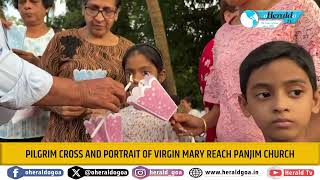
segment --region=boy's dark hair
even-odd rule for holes
[[[54,0],[42,0],[43,5],[45,8],[46,9],[53,8],[54,6]],[[18,9],[18,6],[19,2],[18,1],[20,0],[13,0],[13,4],[16,9]]]
[[[118,10],[121,6],[121,0],[116,0],[116,7]],[[88,0],[82,0],[82,4],[85,5],[87,4]]]
[[[161,54],[158,49],[150,45],[146,44],[137,44],[128,49],[125,54],[123,58],[122,65],[124,70],[129,57],[136,52],[143,55],[153,63],[157,69],[158,73],[160,73],[164,68],[164,67]]]
[[[308,77],[311,83],[313,91],[316,91],[317,87],[317,80],[315,71],[315,67],[311,56],[304,48],[296,44],[291,43],[283,41],[274,41],[262,45],[251,52],[245,59],[242,63],[239,70],[240,78],[240,85],[242,93],[246,98],[247,84],[252,72],[267,64],[269,64],[276,60],[280,58],[285,57],[291,60],[297,64],[300,68],[304,70]]]

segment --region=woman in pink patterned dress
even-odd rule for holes
[[[216,34],[214,51],[215,57],[214,72],[209,75],[204,97],[205,101],[220,105],[220,114],[217,105],[207,114],[203,117],[207,124],[207,127],[212,127],[217,124],[217,141],[238,141],[242,142],[247,141],[265,141],[260,130],[254,122],[252,118],[248,119],[241,113],[238,101],[238,95],[240,94],[239,73],[239,67],[241,63],[250,52],[259,46],[267,42],[279,40],[287,41],[301,45],[312,55],[315,63],[317,74],[319,77],[320,69],[320,10],[314,0],[266,0],[262,1],[246,0],[226,0],[229,5],[238,7],[241,12],[249,9],[256,10],[301,10],[305,12],[297,24],[282,24],[278,27],[273,29],[251,28],[247,28],[241,25],[239,16],[229,23],[223,25]],[[205,128],[204,124],[201,119],[179,114],[173,118],[176,120],[172,122],[178,133],[191,134],[200,134]],[[315,132],[318,126],[320,117],[315,117],[311,122],[308,136],[310,141],[319,140]],[[181,130],[181,125],[189,131]]]
[[[200,88],[200,92],[202,96],[204,95],[204,91],[207,83],[207,78],[212,71],[213,71],[214,57],[213,51],[214,43],[214,39],[211,39],[206,45],[202,53],[199,61],[198,76],[198,80]],[[219,1],[220,11],[220,18],[221,24],[228,23],[234,18],[238,16],[238,12],[236,8],[232,6],[230,6],[224,1],[226,0],[221,0]],[[206,142],[214,142],[216,139],[216,128],[215,126],[213,127],[208,129],[207,131]],[[214,104],[209,102],[203,101],[203,102],[205,109],[206,112],[210,111],[214,105]]]

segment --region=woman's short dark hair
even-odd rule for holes
[[[118,10],[121,6],[121,0],[116,0],[116,7]],[[82,0],[84,6],[85,5],[88,3],[88,0]]]
[[[45,9],[53,8],[54,6],[54,0],[42,0],[43,6],[44,4]],[[18,6],[19,2],[18,1],[20,0],[13,0],[13,4],[16,9],[18,9]]]
[[[158,73],[160,73],[164,68],[164,66],[162,58],[160,51],[156,48],[148,44],[137,44],[128,49],[125,54],[123,58],[122,65],[124,70],[128,59],[128,58],[136,52],[143,55],[153,63],[151,64],[154,64],[157,69]]]
[[[298,65],[307,75],[309,79],[312,86],[313,91],[317,91],[317,78],[314,64],[311,54],[302,47],[298,45],[289,42],[281,41],[274,41],[262,45],[251,52],[245,59],[242,63],[239,70],[241,91],[246,98],[247,88],[248,82],[251,75],[254,71],[283,57],[287,58]]]

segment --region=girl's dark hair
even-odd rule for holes
[[[121,6],[121,0],[116,0],[116,7],[118,10]],[[82,0],[83,5],[86,5],[88,1],[89,0]]]
[[[315,72],[315,68],[313,60],[310,54],[302,47],[298,45],[289,42],[281,41],[274,41],[262,45],[251,52],[245,59],[242,63],[239,70],[241,91],[245,98],[246,97],[247,87],[249,79],[252,73],[256,70],[266,65],[278,60],[283,57],[287,58],[297,64],[307,75],[309,79],[312,86],[313,91],[317,91],[317,77]]]
[[[129,57],[133,55],[136,52],[143,55],[147,58],[154,64],[157,69],[158,73],[160,73],[164,68],[164,67],[161,54],[158,49],[150,45],[146,44],[137,44],[128,49],[125,54],[123,58],[122,65],[124,70]]]
[[[42,0],[43,6],[44,4],[45,9],[53,8],[54,6],[54,0]],[[13,0],[13,4],[16,9],[18,9],[18,4],[19,4],[18,0]]]
[[[225,1],[226,0],[219,0],[220,13],[219,14],[221,23],[223,24],[227,21],[225,21],[224,13],[227,11],[232,12],[230,13],[236,12],[237,8],[236,10],[236,7],[228,5]]]

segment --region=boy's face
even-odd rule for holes
[[[281,58],[271,63],[263,66],[252,72],[247,85],[247,99],[240,97],[239,100],[242,110],[246,116],[252,116],[264,134],[267,141],[302,141],[312,113],[318,113],[319,109],[319,91],[313,92],[310,80],[304,70],[302,69],[292,61],[286,58]]]

